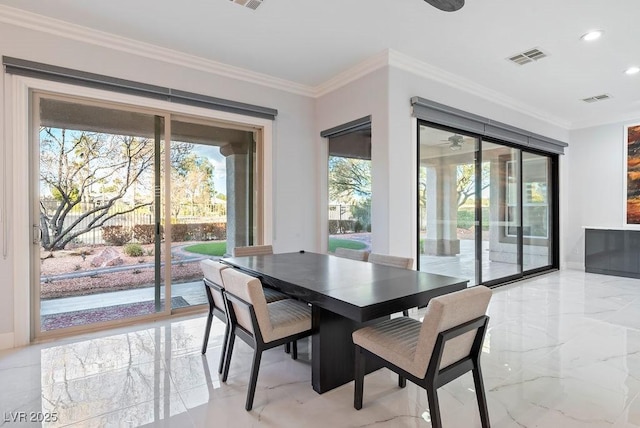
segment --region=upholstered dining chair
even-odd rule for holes
[[[384,255],[371,252],[368,257],[368,262],[372,263],[389,266],[407,269],[412,269],[413,265],[413,258],[401,257],[396,256]]]
[[[235,247],[232,253],[234,257],[250,256],[259,255],[266,255],[273,254],[273,250],[272,245],[258,245],[256,246],[247,246]]]
[[[413,258],[384,255],[376,253],[370,253],[367,260],[371,263],[395,267],[407,269],[413,269]],[[403,310],[403,316],[409,316],[408,310]]]
[[[200,262],[200,266],[204,276],[203,280],[205,287],[206,296],[209,304],[209,308],[202,349],[202,354],[206,354],[213,317],[215,316],[226,324],[225,329],[218,373],[222,373],[224,359],[224,355],[229,332],[229,324],[227,321],[227,312],[224,305],[223,291],[224,289],[221,275],[221,271],[228,268],[228,266],[212,260],[207,259]]]
[[[482,345],[489,318],[485,315],[491,295],[491,290],[483,286],[477,286],[471,288],[437,297],[430,300],[422,323],[411,318],[401,317],[383,321],[377,324],[357,330],[352,335],[355,346],[355,375],[354,408],[362,409],[365,368],[365,359],[370,358],[379,362],[399,375],[399,387],[406,387],[406,379],[426,389],[430,412],[432,427],[438,428],[442,426],[438,400],[437,389],[469,371],[472,371],[482,427],[486,428],[490,427],[486,398],[480,364]]]
[[[227,269],[227,265],[208,259],[200,261],[200,266],[203,273],[203,280],[205,288],[205,293],[209,304],[209,308],[202,348],[202,354],[206,354],[212,322],[214,316],[226,324],[225,329],[218,373],[222,373],[226,348],[230,330],[223,296],[224,286],[221,274],[222,270]],[[265,294],[266,302],[272,302],[288,298],[285,294],[269,289]]]
[[[297,340],[311,334],[311,309],[306,303],[293,299],[282,300],[271,303],[267,303],[260,280],[234,269],[227,269],[222,271],[222,276],[225,287],[224,294],[231,328],[226,353],[222,381],[226,382],[228,374],[236,335],[254,349],[252,366],[245,407],[247,411],[252,409],[262,352],[268,349],[287,343],[292,342],[292,358],[297,360]]]
[[[367,261],[369,253],[365,250],[357,250],[339,247],[335,249],[334,255],[339,257],[351,259],[361,261]]]
[[[251,246],[235,247],[233,250],[233,256],[236,257],[250,256],[263,255],[268,255],[273,254],[273,249],[271,245],[260,245],[256,246]],[[268,303],[275,301],[285,299],[290,297],[270,287],[264,287],[265,296]]]

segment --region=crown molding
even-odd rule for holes
[[[71,23],[6,6],[0,4],[0,22],[17,26],[107,48],[193,69],[268,87],[300,95],[311,97],[315,97],[315,89],[309,86],[215,61],[123,37]]]
[[[4,5],[0,5],[0,22],[81,42],[87,43],[192,69],[308,97],[317,98],[336,90],[370,73],[387,66],[394,67],[477,96],[539,120],[569,130],[601,125],[640,117],[640,112],[630,113],[622,116],[603,119],[572,122],[557,117],[472,81],[391,49],[385,50],[356,64],[317,86],[311,86],[276,77],[170,49],[123,37]]]
[[[316,98],[325,95],[358,79],[372,72],[389,65],[389,50],[385,50],[360,62],[336,75],[327,81],[315,87],[314,88],[314,95]]]
[[[600,126],[617,124],[622,122],[625,123],[636,123],[640,122],[640,110],[636,110],[625,114],[615,114],[603,117],[598,117],[598,119],[576,121],[571,123],[570,131]]]
[[[569,121],[553,116],[541,110],[534,108],[515,99],[481,85],[470,80],[436,67],[407,55],[393,50],[389,50],[389,65],[403,70],[427,79],[433,80],[479,97],[529,116],[565,129],[569,129],[571,125]]]

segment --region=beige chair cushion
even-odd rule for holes
[[[477,286],[471,288],[437,297],[430,300],[422,323],[406,317],[391,319],[353,332],[353,342],[414,375],[419,378],[424,378],[439,333],[484,315],[486,312],[491,295],[491,290],[483,286]],[[476,330],[473,330],[447,342],[443,355],[440,368],[444,368],[467,356],[470,352]]]
[[[273,250],[271,245],[261,245],[257,246],[253,246],[235,247],[233,250],[233,256],[236,257],[249,256],[264,255],[268,255],[273,254]]]
[[[204,278],[213,283],[224,289],[221,271],[228,268],[228,266],[218,262],[211,260],[207,259],[200,262],[200,266],[203,273]],[[224,311],[224,307],[223,298],[221,294],[216,290],[212,289],[212,296],[216,307]]]
[[[287,295],[274,289],[267,287],[263,287],[263,291],[265,296],[265,300],[269,303],[275,302],[281,300],[287,299],[291,298]]]
[[[269,342],[296,333],[311,329],[311,309],[304,303],[289,299],[267,304],[260,280],[233,269],[225,269],[222,274],[226,290],[230,293],[253,305],[259,328],[265,342]],[[250,332],[254,333],[249,310],[243,305],[233,304],[233,308],[236,315],[238,324]]]
[[[351,259],[361,261],[367,261],[369,253],[364,250],[359,250],[349,249],[340,247],[336,249],[334,255],[339,257]]]
[[[384,255],[375,253],[370,253],[367,260],[371,263],[389,266],[402,268],[407,269],[413,269],[413,258]]]
[[[306,331],[311,329],[311,309],[306,303],[292,299],[278,301],[267,305],[272,329],[266,336],[263,332],[263,339],[268,342],[288,336]]]
[[[353,342],[399,367],[413,373],[412,369],[420,330],[422,326],[421,322],[408,317],[400,317],[388,320],[358,330],[353,333]]]

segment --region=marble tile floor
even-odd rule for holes
[[[310,341],[300,342],[300,360],[294,361],[279,348],[264,353],[253,411],[245,412],[244,407],[252,350],[237,340],[228,383],[221,383],[217,371],[224,325],[214,320],[207,356],[199,354],[205,320],[204,315],[185,317],[77,336],[0,352],[0,426],[8,427],[29,425],[9,420],[20,415],[55,418],[43,426],[84,426],[267,427],[430,427],[426,393],[409,382],[406,389],[398,389],[396,376],[384,369],[365,377],[364,409],[353,410],[353,382],[319,396],[310,386]],[[589,274],[579,271],[563,270],[495,289],[489,310],[490,325],[484,345],[482,363],[492,425],[496,428],[529,427],[640,427],[640,280]],[[444,427],[480,427],[472,379],[469,373],[439,390]],[[412,310],[412,316],[420,318],[425,310]]]

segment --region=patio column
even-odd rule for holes
[[[460,243],[457,237],[457,210],[456,165],[448,164],[427,166],[426,189],[427,198],[426,205],[427,216],[426,220],[427,234],[424,244],[425,253],[429,255],[456,255],[460,253]]]
[[[249,245],[249,219],[248,212],[250,200],[249,188],[252,175],[249,170],[249,159],[248,154],[249,146],[248,142],[233,142],[222,146],[219,151],[226,158],[227,214],[227,224],[226,228],[227,240],[227,253],[231,254],[234,247]]]

